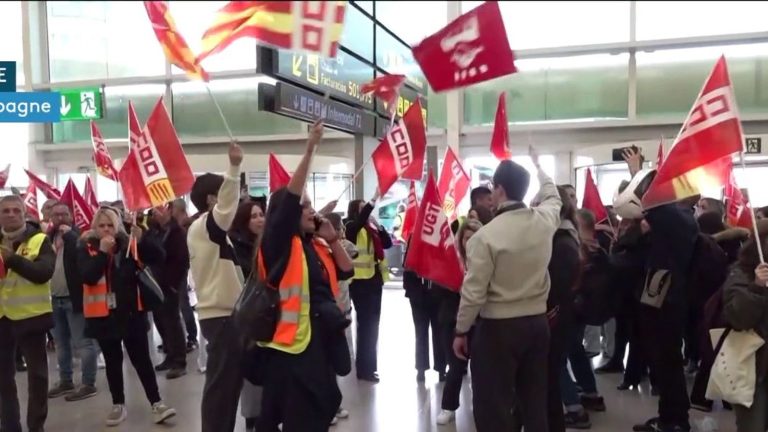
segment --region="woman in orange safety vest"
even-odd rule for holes
[[[261,345],[266,348],[263,363],[264,388],[260,424],[257,430],[275,430],[282,423],[282,432],[326,431],[333,420],[342,400],[335,375],[347,375],[351,368],[350,355],[344,332],[350,323],[337,304],[338,281],[353,277],[353,265],[341,243],[339,234],[328,221],[317,216],[308,199],[303,193],[313,153],[322,136],[322,123],[317,122],[311,129],[305,154],[286,188],[277,191],[271,196],[267,211],[265,226],[257,255],[256,267],[262,276],[267,278],[269,285],[279,290],[281,301],[280,318],[272,342]]]

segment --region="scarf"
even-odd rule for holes
[[[370,223],[366,223],[364,226],[368,236],[373,245],[374,256],[376,261],[380,262],[384,260],[384,251],[381,239],[378,230],[372,227]]]
[[[4,229],[4,228],[0,230],[3,236],[2,243],[3,245],[12,250],[13,250],[13,243],[21,238],[26,231],[27,227],[25,224],[20,229],[15,231],[9,232]]]

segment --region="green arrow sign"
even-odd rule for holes
[[[86,88],[77,88],[61,89],[55,90],[60,93],[61,101],[61,121],[77,121],[99,119],[103,117],[102,104],[102,95],[100,87],[88,87]]]

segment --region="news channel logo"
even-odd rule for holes
[[[15,61],[0,61],[0,123],[52,123],[61,121],[61,98],[59,92],[16,92],[16,86],[17,66]]]

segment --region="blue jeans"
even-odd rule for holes
[[[72,357],[72,348],[79,350],[82,372],[82,384],[91,386],[95,386],[97,367],[98,347],[95,340],[84,337],[85,318],[83,314],[74,312],[71,300],[67,298],[54,297],[52,300],[54,325],[53,334],[56,345],[57,356],[60,378],[61,382],[73,382]]]
[[[572,372],[579,386],[584,394],[597,394],[596,382],[592,367],[590,360],[587,356],[583,344],[585,325],[576,325],[576,327],[570,336],[566,359],[564,361],[561,368],[560,380],[563,403],[568,411],[577,411],[581,409],[581,403],[577,386],[572,379],[567,367],[568,361],[570,361]]]

